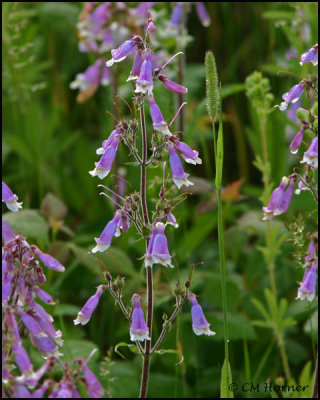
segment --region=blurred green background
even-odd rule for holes
[[[197,293],[211,327],[217,334],[213,337],[196,337],[191,330],[190,304],[186,305],[163,343],[162,348],[178,349],[184,354],[184,362],[177,367],[177,355],[154,356],[151,365],[149,397],[219,397],[220,374],[223,358],[223,325],[217,232],[216,198],[213,181],[214,169],[212,129],[206,112],[204,58],[206,50],[213,50],[223,90],[223,110],[225,146],[224,184],[226,188],[224,206],[230,346],[230,359],[234,382],[264,382],[284,377],[281,359],[270,328],[257,327],[253,322],[261,317],[251,300],[255,298],[264,303],[263,289],[270,286],[268,271],[260,248],[265,242],[265,229],[259,197],[263,190],[260,173],[253,165],[254,156],[261,151],[258,123],[245,94],[245,78],[256,69],[269,78],[275,104],[280,104],[282,94],[298,82],[294,76],[276,73],[284,69],[300,76],[301,68],[296,57],[316,43],[318,33],[317,4],[300,2],[220,3],[205,3],[212,20],[208,28],[202,27],[193,7],[188,18],[188,32],[193,38],[186,51],[186,69],[185,84],[188,88],[184,141],[199,151],[204,163],[200,166],[185,165],[185,169],[196,183],[191,196],[177,207],[174,213],[180,225],[177,230],[166,228],[170,252],[178,262],[182,283],[189,277],[192,263],[204,262],[194,272],[191,290]],[[3,113],[2,167],[4,180],[23,202],[23,211],[5,217],[15,231],[21,231],[28,239],[59,259],[66,267],[66,272],[60,275],[49,270],[46,288],[58,302],[50,311],[55,315],[56,327],[63,331],[65,360],[87,356],[93,347],[100,349],[92,362],[97,373],[100,359],[119,342],[129,342],[128,325],[109,294],[105,293],[89,324],[84,327],[74,326],[72,320],[103,279],[101,266],[88,252],[115,211],[112,202],[100,195],[97,186],[101,182],[88,174],[97,159],[95,151],[113,128],[113,120],[105,111],[113,109],[111,87],[101,87],[93,97],[83,104],[76,103],[76,92],[68,88],[76,74],[84,71],[92,61],[88,55],[79,52],[76,24],[84,3],[77,2],[4,3],[2,9]],[[291,244],[285,240],[276,259],[276,277],[278,296],[288,299],[288,315],[298,322],[286,330],[285,345],[293,377],[309,382],[313,367],[317,333],[315,307],[294,300],[302,272],[293,261]],[[125,275],[124,302],[128,302],[135,291],[145,295],[144,269],[140,258],[144,253],[144,245],[132,228],[113,242],[109,253],[100,257],[114,276],[118,273]],[[288,151],[290,140],[298,130],[298,125],[288,119],[286,114],[275,109],[268,121],[267,132],[272,180],[277,187],[282,175],[288,175],[297,161]],[[124,348],[125,360],[115,353],[105,367],[110,373],[101,382],[113,397],[136,397],[139,389],[141,360]],[[169,270],[155,266],[155,299],[154,338],[160,332],[163,312],[170,314],[174,301],[172,291],[177,280],[177,269]],[[273,223],[287,239],[289,234],[281,220],[289,221],[300,211],[311,211],[314,206],[310,192],[295,197],[288,212]],[[122,146],[120,153],[121,174],[138,190],[139,169],[129,164],[126,149]],[[156,88],[157,101],[167,120],[174,115],[174,97],[158,84]],[[120,93],[128,100],[132,97],[125,81],[131,68],[130,62],[114,65],[120,73]],[[149,176],[149,210],[160,188],[152,178],[160,169],[153,169]],[[154,9],[165,9],[164,18],[170,18],[170,3],[154,5]],[[239,391],[237,397],[269,397],[263,393],[247,393]],[[114,186],[114,178],[108,177],[103,183]],[[129,111],[120,104],[123,115]],[[34,351],[35,363],[41,361]],[[169,44],[171,55],[175,49]]]

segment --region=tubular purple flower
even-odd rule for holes
[[[99,84],[101,77],[101,70],[103,62],[103,60],[102,59],[98,59],[94,64],[88,67],[84,73],[81,73],[76,75],[76,79],[72,82],[70,84],[70,88],[73,89],[79,89],[80,91],[84,91],[90,87],[97,87]]]
[[[302,266],[305,267],[311,264],[315,261],[317,261],[317,257],[316,253],[317,249],[317,244],[312,240],[311,240],[308,247],[308,254],[305,258],[305,264]]]
[[[270,198],[270,199],[269,203],[267,207],[263,207],[264,216],[263,219],[264,220],[272,219],[274,215],[278,215],[279,213],[279,207],[285,193],[285,189],[289,181],[288,177],[283,177],[281,181],[280,186],[274,190]]]
[[[172,171],[172,177],[174,182],[179,189],[180,189],[182,185],[189,186],[194,184],[186,178],[190,177],[189,176],[189,174],[185,173],[182,166],[179,156],[176,153],[172,144],[168,144],[167,148],[168,148],[170,156],[169,157],[170,166]]]
[[[104,392],[103,388],[94,374],[87,366],[87,365],[83,363],[82,366],[85,378],[85,382],[89,397],[95,398],[99,398],[103,396]]]
[[[310,166],[312,167],[310,168],[317,169],[318,167],[318,136],[316,136],[312,141],[309,147],[305,153],[304,153],[302,161],[299,163],[305,163]]]
[[[101,158],[98,162],[95,162],[95,169],[89,172],[93,177],[97,176],[101,179],[105,178],[109,173],[111,170],[113,161],[114,161],[118,147],[119,142],[120,140],[120,136],[115,135],[117,136],[114,136],[112,141],[110,145],[109,145]]]
[[[86,53],[91,51],[95,53],[96,53],[99,51],[99,47],[95,41],[93,40],[80,40],[79,43],[78,47],[80,52],[82,52]]]
[[[41,317],[46,319],[50,322],[53,322],[54,319],[53,318],[50,314],[46,312],[42,306],[37,303],[33,301],[31,304],[31,308],[32,312]]]
[[[117,229],[119,219],[121,218],[121,214],[118,210],[115,214],[114,218],[110,221],[109,221],[99,238],[95,238],[96,246],[92,249],[92,253],[101,252],[103,252],[108,249],[115,234]]]
[[[29,357],[28,354],[21,344],[15,344],[11,347],[15,355],[15,360],[20,370],[21,374],[25,377],[34,377],[33,365],[32,365]]]
[[[302,183],[301,179],[298,184],[298,186],[296,190],[295,189],[295,194],[299,195],[301,192],[301,191],[305,190],[309,190],[308,186],[305,185],[303,181]]]
[[[292,154],[296,154],[297,153],[300,146],[302,142],[305,129],[307,128],[304,124],[300,129],[299,131],[292,141],[290,145],[290,151]]]
[[[43,382],[43,383],[40,387],[40,388],[33,392],[33,398],[42,398],[45,394],[49,387],[51,383],[52,382],[48,379]]]
[[[140,304],[140,298],[141,298],[138,294],[134,294],[132,297],[133,306],[134,308],[132,314],[132,320],[130,328],[130,339],[131,341],[135,341],[140,340],[138,341],[150,340],[149,333],[149,329],[145,323],[144,314]]]
[[[147,251],[145,255],[145,267],[152,266],[153,262],[152,261],[152,250],[155,237],[156,236],[158,231],[156,227],[154,227],[153,226],[151,235],[150,237],[148,246]]]
[[[176,228],[180,227],[179,226],[174,215],[171,212],[167,214],[167,220],[166,224],[170,224],[174,226]]]
[[[301,55],[300,60],[300,65],[302,65],[307,62],[313,62],[311,63],[315,66],[318,65],[318,44],[316,44],[310,49],[306,52]]]
[[[73,394],[71,388],[70,390],[68,383],[65,381],[61,381],[60,384],[58,392],[56,397],[59,398],[73,398]]]
[[[108,138],[102,142],[102,147],[97,149],[96,154],[101,155],[103,155],[108,147],[111,145],[115,137],[115,135],[119,134],[120,135],[121,133],[119,129],[117,127],[116,129],[112,131]]]
[[[17,212],[18,210],[22,208],[22,202],[17,202],[18,198],[18,196],[12,192],[8,185],[4,182],[2,180],[2,200],[6,205],[9,210],[13,212]]]
[[[202,160],[198,157],[199,153],[197,151],[193,150],[185,143],[178,140],[175,141],[175,146],[177,150],[181,155],[187,163],[194,164],[194,165],[198,164],[202,164]]]
[[[95,25],[100,27],[101,26],[105,23],[106,23],[110,15],[109,8],[111,4],[110,2],[104,2],[95,9],[89,16],[90,19],[94,24]]]
[[[304,90],[304,81],[301,81],[300,83],[292,87],[287,93],[283,94],[282,99],[283,97],[284,102],[282,102],[280,106],[277,107],[279,107],[281,111],[285,111],[290,103],[294,103],[298,101]]]
[[[203,313],[202,307],[198,304],[196,297],[197,296],[193,293],[189,292],[188,297],[192,305],[191,311],[192,321],[192,326],[193,330],[196,335],[200,335],[204,334],[210,336],[215,335],[216,333],[210,330],[210,324],[206,319]]]
[[[30,315],[25,312],[21,309],[19,310],[19,314],[24,324],[30,333],[36,338],[43,337],[47,337],[47,336],[42,330],[36,320]]]
[[[92,314],[98,305],[100,298],[102,294],[106,290],[106,286],[104,285],[99,285],[95,294],[89,298],[82,309],[78,314],[77,318],[74,320],[74,324],[76,325],[80,324],[84,325],[88,323],[91,318]]]
[[[170,22],[170,26],[173,28],[177,29],[179,26],[181,20],[183,8],[183,2],[178,2],[173,10]]]
[[[39,286],[34,286],[33,289],[37,297],[45,303],[48,304],[55,304],[54,300],[53,300],[51,295],[50,295],[46,292],[38,287]]]
[[[142,41],[140,37],[135,35],[132,39],[128,40],[123,43],[116,49],[111,50],[112,59],[111,59],[105,63],[107,67],[111,67],[114,63],[115,62],[119,62],[123,61],[126,57],[136,51],[136,45],[140,44]]]
[[[162,133],[165,135],[171,136],[172,135],[170,131],[169,130],[167,122],[164,120],[159,107],[156,103],[153,96],[148,96],[148,100],[150,108],[150,113],[153,123],[153,128],[157,131]]]
[[[199,18],[201,22],[204,27],[208,27],[210,25],[211,21],[210,16],[209,16],[207,11],[203,2],[195,2],[196,8],[197,13]]]
[[[286,190],[280,202],[277,211],[276,209],[275,215],[279,215],[287,211],[290,204],[293,192],[294,184],[295,186],[295,182],[294,180],[290,180],[289,186]]]
[[[48,336],[46,335],[47,336],[37,337],[33,337],[34,341],[35,341],[36,345],[41,352],[45,354],[52,354],[61,355],[61,353],[57,353],[57,351],[58,347],[54,345],[54,344]]]
[[[160,74],[159,73],[158,78],[163,84],[164,84],[167,89],[175,93],[180,94],[184,94],[188,92],[188,90],[187,88],[176,83],[166,78],[164,75]]]
[[[9,300],[12,292],[12,284],[14,276],[12,272],[10,271],[9,270],[6,274],[5,279],[3,282],[2,287],[2,301],[4,304],[8,303]]]
[[[152,262],[151,266],[154,264],[160,264],[166,267],[168,266],[172,269],[174,267],[171,262],[171,256],[168,249],[167,239],[164,233],[165,226],[162,222],[157,222],[156,225],[157,232],[154,238],[153,244],[151,252]]]
[[[106,29],[103,40],[101,46],[100,44],[99,52],[102,53],[109,51],[110,51],[113,45],[114,41],[113,37],[112,32],[110,29]],[[109,69],[108,70],[109,72]]]
[[[138,79],[136,81],[136,86],[135,93],[137,93],[152,94],[153,86],[152,66],[150,53],[145,54],[145,60],[143,61]]]
[[[127,232],[130,226],[130,220],[128,216],[123,213],[122,212],[121,216],[118,221],[117,225],[116,234],[115,232],[115,237],[119,237],[121,234],[121,229],[125,232]]]
[[[14,387],[14,392],[12,396],[10,397],[15,398],[22,398],[26,399],[27,398],[31,398],[33,397],[29,390],[24,386],[26,385],[18,384]]]
[[[48,254],[42,252],[37,248],[35,251],[35,253],[47,268],[60,272],[64,272],[65,270],[64,266],[57,260],[52,256]]]
[[[138,79],[139,76],[141,71],[141,67],[143,62],[142,56],[142,52],[139,50],[137,50],[132,69],[128,78],[127,81],[134,80]]]
[[[4,220],[2,220],[2,240],[6,243],[11,240],[15,238],[15,234],[12,231],[8,223]]]
[[[64,341],[61,339],[62,335],[62,333],[60,330],[56,331],[52,324],[48,319],[43,317],[38,314],[37,314],[33,316],[45,334],[52,339],[60,346],[62,346]]]
[[[110,70],[106,67],[104,67],[102,72],[101,81],[101,85],[104,86],[108,86],[110,83],[110,79],[111,75],[110,74]]]
[[[298,290],[298,294],[296,298],[296,299],[300,299],[302,300],[306,299],[311,302],[314,298],[316,294],[317,271],[317,263],[314,263],[311,268],[310,268],[305,271],[303,279]]]

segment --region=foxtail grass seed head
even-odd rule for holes
[[[215,121],[220,111],[220,94],[218,81],[218,77],[215,59],[212,52],[208,51],[205,57],[206,79],[206,90],[207,110],[210,117],[212,121]]]

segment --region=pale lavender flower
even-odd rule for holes
[[[134,36],[133,38],[124,42],[116,49],[111,50],[112,59],[111,59],[105,63],[107,67],[111,67],[114,63],[115,62],[120,62],[124,60],[127,56],[135,52],[136,50],[136,46],[140,44],[141,44],[142,40],[139,36]]]
[[[178,84],[177,83],[170,80],[163,75],[161,74],[160,74],[156,77],[163,83],[167,89],[175,93],[180,94],[186,94],[188,91],[189,90],[185,87]]]
[[[143,62],[142,53],[140,50],[137,50],[132,69],[128,78],[127,81],[134,80],[138,79],[139,76],[141,71],[141,67]]]
[[[93,40],[87,40],[89,41],[84,40],[80,40],[79,43],[78,47],[80,52],[85,52],[85,53],[89,52],[93,52],[96,53],[99,51],[99,47],[97,43]]]
[[[165,135],[171,136],[172,135],[168,127],[168,123],[164,120],[159,107],[156,103],[153,96],[148,96],[148,100],[150,107],[150,113],[153,123],[153,128],[157,131]]]
[[[114,236],[115,236],[117,230],[118,222],[121,217],[121,212],[117,211],[114,216],[114,218],[110,221],[109,221],[99,238],[95,238],[96,246],[92,249],[92,253],[101,252],[103,252],[108,249]]]
[[[157,228],[154,226],[153,226],[147,249],[145,256],[145,267],[152,266],[153,262],[152,261],[152,251],[154,240],[157,234]]]
[[[278,206],[278,211],[277,209],[275,215],[279,215],[287,211],[290,204],[292,198],[293,190],[295,183],[295,181],[291,179],[289,185],[284,194]]]
[[[37,248],[36,247],[35,253],[47,268],[60,272],[64,272],[65,270],[64,266],[57,260],[52,256],[48,254],[44,253]]]
[[[26,351],[23,347],[21,343],[17,343],[13,344],[12,349],[15,355],[15,361],[18,366],[20,371],[23,378],[32,378],[36,377],[36,376],[33,370],[33,366],[31,362],[27,352]]]
[[[179,189],[180,189],[182,185],[188,186],[193,185],[193,182],[192,182],[188,180],[189,174],[185,173],[182,166],[179,156],[176,153],[173,145],[169,143],[167,146],[170,155],[169,158],[170,165],[172,173],[172,177],[174,182]]]
[[[84,91],[88,89],[89,87],[96,88],[99,84],[101,77],[101,71],[103,63],[103,59],[98,59],[94,64],[88,67],[84,73],[81,73],[76,75],[76,79],[72,82],[70,84],[70,88],[73,89],[80,89],[80,91]]]
[[[274,190],[270,198],[270,199],[269,203],[267,207],[263,207],[264,216],[263,219],[264,220],[272,219],[272,216],[282,214],[279,210],[280,205],[285,193],[285,189],[289,181],[288,177],[283,177],[281,181],[280,186]]]
[[[314,169],[318,168],[318,136],[316,136],[312,141],[309,147],[305,153],[304,153],[302,161],[299,163],[305,163]]]
[[[4,182],[2,180],[2,200],[6,205],[9,210],[13,212],[17,212],[21,207],[22,209],[22,202],[17,202],[18,198],[18,196],[12,192],[8,185]]]
[[[82,367],[84,374],[85,379],[85,383],[88,393],[89,397],[94,398],[100,398],[104,395],[104,390],[98,380],[93,373],[87,366],[85,363],[82,363]]]
[[[197,296],[193,293],[189,292],[188,297],[192,305],[191,311],[192,321],[192,326],[193,330],[196,335],[200,335],[204,334],[210,336],[215,335],[216,333],[210,330],[210,324],[206,319],[203,312],[202,308],[198,303],[196,297]]]
[[[114,39],[112,33],[113,32],[109,29],[106,29],[103,41],[101,45],[100,44],[99,52],[102,53],[106,52],[111,50],[114,43]]]
[[[138,294],[134,294],[132,297],[133,306],[134,308],[132,314],[132,320],[130,328],[130,340],[133,341],[140,340],[138,341],[150,340],[149,333],[149,329],[145,323],[144,314],[140,304],[140,298],[141,298]]]
[[[170,27],[174,29],[178,29],[182,17],[183,7],[183,2],[178,2],[175,7],[172,13],[170,21]]]
[[[8,223],[4,220],[2,220],[2,239],[4,242],[5,243],[11,240],[15,237],[15,235],[11,229],[11,228]]]
[[[62,333],[60,330],[56,331],[52,324],[48,319],[41,316],[37,313],[33,316],[39,325],[43,332],[56,342],[59,346],[63,345]]]
[[[300,60],[300,64],[302,65],[307,62],[311,62],[314,66],[318,65],[318,44],[317,44],[310,48],[307,52],[306,52],[301,55]]]
[[[176,228],[180,227],[179,226],[174,215],[171,212],[167,214],[167,220],[166,224],[170,224],[174,226]]]
[[[55,303],[51,295],[50,295],[46,292],[38,287],[39,286],[34,286],[33,289],[37,297],[45,303],[47,304],[51,304],[51,305],[55,304]]]
[[[101,179],[105,178],[109,173],[111,170],[113,162],[116,156],[117,151],[119,142],[120,140],[120,136],[116,135],[115,135],[112,140],[110,144],[106,149],[104,153],[98,162],[95,162],[95,166],[94,170],[88,172],[93,176],[97,176]]]
[[[290,151],[292,154],[296,154],[302,142],[305,129],[308,127],[304,125],[302,125],[299,131],[292,141],[290,145]]]
[[[33,397],[29,390],[27,389],[25,385],[19,384],[17,384],[14,388],[14,392],[12,398],[31,398]]]
[[[308,247],[308,254],[305,258],[305,263],[303,267],[305,267],[311,264],[315,261],[317,261],[318,258],[316,254],[317,249],[317,245],[314,240],[311,240]]]
[[[96,152],[96,154],[101,155],[103,155],[108,147],[112,144],[113,140],[117,134],[120,135],[121,133],[118,127],[116,127],[116,129],[112,131],[108,138],[102,142],[102,147],[97,149]]]
[[[285,111],[290,103],[294,103],[298,101],[302,94],[304,90],[304,81],[301,81],[300,83],[292,87],[287,93],[283,94],[282,99],[283,97],[284,102],[282,102],[280,106],[276,106],[279,107],[281,111]]]
[[[194,164],[194,165],[198,164],[202,164],[202,160],[197,156],[199,155],[198,151],[193,150],[185,143],[178,140],[174,141],[177,152],[178,151],[187,163]]]
[[[153,239],[152,248],[148,246],[147,252],[145,255],[145,267],[151,266],[154,264],[160,264],[166,267],[169,266],[170,268],[174,268],[171,262],[171,256],[168,249],[167,239],[164,233],[165,226],[166,225],[160,222],[157,222],[155,227],[156,229],[156,233]]]
[[[72,398],[73,396],[72,390],[70,388],[67,382],[65,381],[61,381],[60,383],[58,392],[56,398]]]
[[[316,291],[317,273],[318,265],[316,261],[312,266],[305,271],[303,279],[298,290],[298,295],[296,299],[300,299],[302,300],[307,299],[308,301],[312,301],[316,295]]]
[[[306,190],[310,190],[308,186],[306,185],[305,184],[301,179],[298,184],[296,191],[295,189],[295,194],[299,195],[302,192],[300,191]],[[305,176],[304,179],[306,178]]]
[[[101,296],[104,292],[107,286],[103,285],[99,285],[95,294],[89,298],[82,309],[78,314],[77,318],[74,320],[74,324],[76,325],[80,324],[84,325],[88,323],[91,318],[92,314],[98,305]]]
[[[143,61],[138,79],[136,81],[136,86],[135,93],[137,93],[152,94],[153,86],[152,65],[151,60],[151,56],[148,52],[145,56],[145,60]]]
[[[211,21],[210,16],[209,16],[207,11],[203,2],[195,2],[196,8],[197,13],[199,18],[201,22],[204,27],[208,27],[209,26]]]

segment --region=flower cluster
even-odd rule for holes
[[[292,154],[297,154],[305,139],[311,135],[311,141],[308,147],[304,152],[300,160],[303,170],[303,174],[295,173],[288,177],[283,177],[279,186],[273,192],[267,207],[263,207],[264,215],[263,219],[268,220],[287,211],[292,197],[295,184],[298,180],[298,184],[294,194],[299,194],[303,191],[310,190],[318,203],[317,187],[315,173],[318,167],[318,126],[317,101],[310,110],[306,110],[300,107],[296,110],[297,120],[301,125],[298,132],[290,143],[289,149]],[[304,266],[306,269],[298,291],[297,299],[312,301],[316,293],[316,287],[318,263],[317,250],[317,239],[313,235],[308,248],[308,253],[306,257]],[[294,104],[298,102],[306,90],[308,98],[312,99],[312,91],[317,95],[316,82],[316,77],[312,74],[310,79],[304,79],[299,83],[295,85],[286,93],[282,97],[284,102],[279,106],[280,110],[285,111],[290,103]],[[318,63],[318,43],[312,47],[300,57],[300,65],[311,62],[315,67]]]

